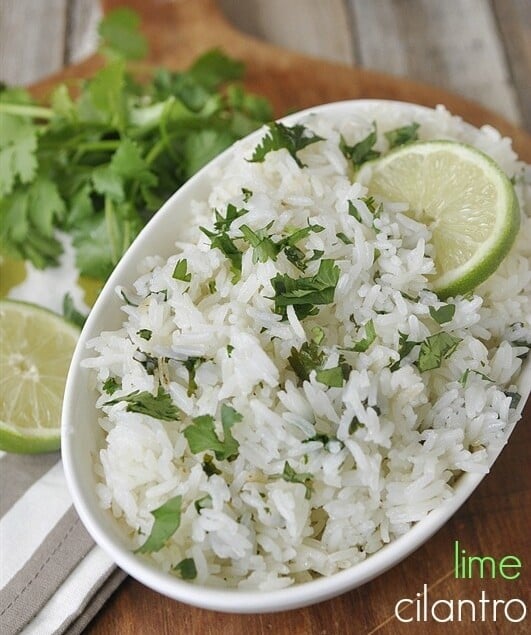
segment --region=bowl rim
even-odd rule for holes
[[[485,477],[484,473],[465,473],[458,480],[453,495],[415,524],[404,534],[384,546],[364,560],[342,571],[307,582],[269,591],[209,587],[184,581],[160,569],[126,547],[121,540],[104,529],[102,519],[110,513],[102,508],[94,509],[88,497],[88,491],[96,482],[91,485],[84,482],[79,458],[83,451],[76,447],[75,425],[80,425],[74,413],[79,392],[89,388],[82,379],[80,362],[86,355],[87,341],[104,330],[97,326],[104,321],[105,306],[115,294],[115,290],[131,263],[146,254],[137,255],[147,238],[156,232],[163,219],[172,214],[182,198],[186,198],[208,178],[208,173],[222,165],[239,147],[240,143],[260,138],[264,131],[263,127],[234,144],[215,158],[194,175],[171,196],[142,230],[121,260],[105,284],[85,324],[74,352],[65,387],[61,427],[61,451],[66,480],[76,510],[86,528],[97,544],[126,572],[145,585],[166,596],[198,607],[232,613],[255,613],[281,611],[305,606],[326,600],[366,583],[396,565],[427,541],[463,504]],[[420,113],[433,112],[433,108],[401,101],[376,99],[361,99],[333,102],[305,109],[278,120],[286,124],[291,124],[310,114],[351,114],[372,106],[389,106]],[[522,396],[518,410],[522,410],[531,389],[531,360],[528,360],[520,373],[518,382]],[[507,428],[503,438],[506,444],[514,428],[515,423]],[[490,470],[503,447],[492,455],[489,466]],[[464,128],[477,129],[465,122],[461,122]]]

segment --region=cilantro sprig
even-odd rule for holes
[[[77,97],[72,97],[65,85],[58,86],[47,104],[40,105],[21,89],[0,89],[0,249],[5,254],[31,261],[38,269],[56,265],[63,250],[55,232],[62,230],[72,236],[76,254],[76,264],[81,274],[104,280],[141,229],[171,193],[207,162],[234,142],[271,119],[271,109],[266,100],[246,92],[234,82],[242,78],[244,66],[218,50],[206,52],[186,70],[178,73],[156,68],[146,83],[140,84],[134,79],[135,65],[146,54],[146,42],[139,30],[139,18],[131,9],[121,8],[107,14],[99,29],[103,40],[101,50],[108,60],[104,67],[83,84]]]

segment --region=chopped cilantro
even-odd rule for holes
[[[252,191],[246,188],[242,188],[241,191],[242,191],[243,199],[245,203],[248,202],[251,197],[252,197],[253,193]]]
[[[106,393],[110,395],[114,394],[117,390],[121,389],[122,385],[120,381],[113,377],[109,377],[103,384],[102,388]]]
[[[345,379],[344,371],[344,367],[341,365],[332,368],[317,370],[316,373],[316,380],[324,384],[329,387],[342,387]]]
[[[192,558],[185,558],[172,568],[172,571],[178,573],[183,580],[191,580],[197,578],[197,571],[194,559]]]
[[[285,481],[295,483],[299,483],[304,485],[306,489],[305,497],[308,501],[311,498],[312,490],[313,475],[310,473],[297,473],[290,465],[286,460],[284,467],[282,477]]]
[[[135,553],[150,553],[158,551],[164,546],[166,542],[175,532],[179,528],[181,520],[181,515],[182,495],[177,495],[166,502],[152,512],[154,518],[154,522],[150,534],[144,544],[137,549]]]
[[[207,508],[211,508],[212,506],[212,498],[210,494],[206,495],[194,501],[194,506],[198,514],[200,513],[201,509]]]
[[[187,259],[182,259],[177,262],[175,266],[174,270],[172,274],[172,278],[178,280],[185,282],[191,282],[191,274],[187,272]]]
[[[197,367],[205,360],[201,357],[191,357],[186,360],[182,362],[188,372],[188,380],[187,395],[190,397],[194,395],[198,387],[195,379]]]
[[[191,452],[195,454],[209,450],[214,452],[217,460],[233,460],[238,456],[239,443],[232,437],[231,429],[234,424],[242,420],[242,416],[235,410],[231,407],[222,403],[221,412],[222,425],[225,439],[221,441],[216,434],[214,424],[214,418],[210,415],[203,415],[193,419],[193,424],[184,429],[184,434],[188,442]]]
[[[148,341],[151,339],[152,335],[152,331],[148,329],[139,329],[141,330],[137,331],[137,335],[142,338]]]
[[[391,149],[410,142],[418,140],[418,130],[421,125],[413,121],[412,123],[384,133],[384,135],[389,143],[389,148]]]
[[[202,468],[205,473],[209,477],[213,475],[220,475],[221,471],[215,466],[213,456],[209,455],[210,454],[205,454],[203,458]]]
[[[312,338],[312,342],[313,342],[318,345],[320,345],[325,337],[325,333],[323,329],[319,326],[314,326],[311,330]]]
[[[231,269],[233,273],[233,283],[237,282],[241,276],[242,254],[234,242],[225,231],[217,234],[201,226],[200,229],[206,236],[210,238],[211,244],[211,249],[219,249],[231,263]]]
[[[454,336],[444,332],[441,332],[428,337],[420,343],[420,348],[419,357],[416,364],[420,372],[424,372],[428,370],[432,370],[440,367],[443,360],[451,356],[461,341],[461,338]]]
[[[509,407],[511,409],[516,409],[521,399],[521,395],[517,392],[511,391],[503,391],[506,396],[506,397],[510,397],[511,401]]]
[[[248,210],[244,208],[237,208],[234,204],[228,203],[224,217],[218,210],[214,210],[215,216],[214,229],[222,233],[229,231],[233,222],[248,212]]]
[[[296,244],[305,238],[312,232],[317,233],[324,231],[325,228],[317,224],[311,225],[307,227],[295,230],[279,242],[279,246],[284,252],[288,260],[301,271],[305,271],[309,262],[321,258],[324,252],[315,249],[312,256],[308,258],[304,252]]]
[[[454,304],[446,304],[437,309],[431,306],[429,307],[429,311],[430,315],[437,323],[441,325],[450,321],[451,321],[455,313],[456,308]]]
[[[390,366],[390,370],[393,371],[397,370],[400,366],[401,360],[408,355],[411,351],[419,342],[412,341],[408,339],[408,335],[403,333],[399,331],[399,346],[398,350],[399,356],[399,360],[396,361]]]
[[[349,429],[348,431],[349,435],[351,435],[358,429],[362,427],[362,424],[356,416],[354,416],[351,421],[349,425]]]
[[[229,344],[226,346],[227,356],[230,357],[231,357],[232,353],[235,347]]]
[[[362,223],[362,220],[358,210],[357,209],[352,201],[348,200],[348,214],[354,218],[359,222]]]
[[[324,362],[324,353],[320,351],[317,342],[304,342],[299,351],[294,347],[291,348],[291,353],[288,358],[288,362],[298,377],[303,381],[309,381],[310,371],[319,369]]]
[[[208,288],[210,293],[212,294],[216,292],[217,290],[216,280],[212,279],[208,281]]]
[[[105,402],[104,405],[112,405],[123,402],[127,404],[126,410],[129,412],[134,412],[147,415],[159,420],[172,421],[178,420],[179,416],[179,410],[173,403],[170,395],[160,385],[156,396],[147,391],[135,391],[125,396]]]
[[[373,147],[377,141],[377,134],[376,123],[373,121],[373,130],[362,140],[352,146],[348,145],[342,136],[339,145],[341,151],[346,158],[352,162],[354,168],[357,168],[367,161],[374,159],[380,156],[379,152],[374,150]]]
[[[300,319],[317,313],[317,305],[329,304],[333,302],[335,290],[340,274],[340,270],[333,260],[323,259],[320,263],[319,270],[314,276],[295,279],[286,274],[277,274],[271,281],[274,290],[275,312],[282,315],[286,320],[286,306],[293,305],[297,316]]]
[[[472,369],[466,369],[458,381],[465,387],[470,373],[474,373],[478,375],[483,379],[490,382],[495,383],[492,379],[485,374],[480,371],[479,371]]]
[[[268,132],[263,138],[260,143],[255,149],[250,162],[263,162],[266,156],[269,152],[282,149],[286,149],[296,162],[299,167],[305,167],[297,156],[297,152],[301,150],[309,145],[322,140],[322,137],[315,135],[302,125],[298,124],[291,127],[286,126],[282,123],[274,122],[268,125]]]
[[[348,245],[352,245],[353,243],[353,241],[349,238],[347,237],[345,233],[341,232],[340,232],[336,234],[336,237],[340,239],[344,244]]]
[[[243,237],[253,248],[253,263],[259,262],[263,263],[270,259],[274,261],[276,260],[280,249],[279,245],[273,241],[267,233],[267,231],[273,224],[272,222],[262,229],[254,231],[245,224],[240,227]]]

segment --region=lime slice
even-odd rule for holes
[[[433,290],[442,297],[467,293],[475,288],[495,271],[512,246],[518,231],[520,218],[518,203],[513,187],[506,175],[492,159],[473,147],[453,141],[431,141],[408,144],[367,165],[360,171],[359,180],[368,185],[370,194],[381,200],[409,203],[409,214],[429,226],[432,232],[432,241],[435,247],[435,260],[436,273],[430,280]]]
[[[67,372],[79,333],[78,329],[50,311],[29,303],[1,300],[0,305],[0,449],[12,452],[33,453],[57,450],[60,445],[60,425],[62,402]]]

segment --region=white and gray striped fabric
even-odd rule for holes
[[[80,633],[123,579],[125,575],[101,549],[95,545],[79,519],[72,505],[58,453],[30,456],[0,453],[0,631],[5,635],[20,633],[35,635],[67,634],[72,635]]]

